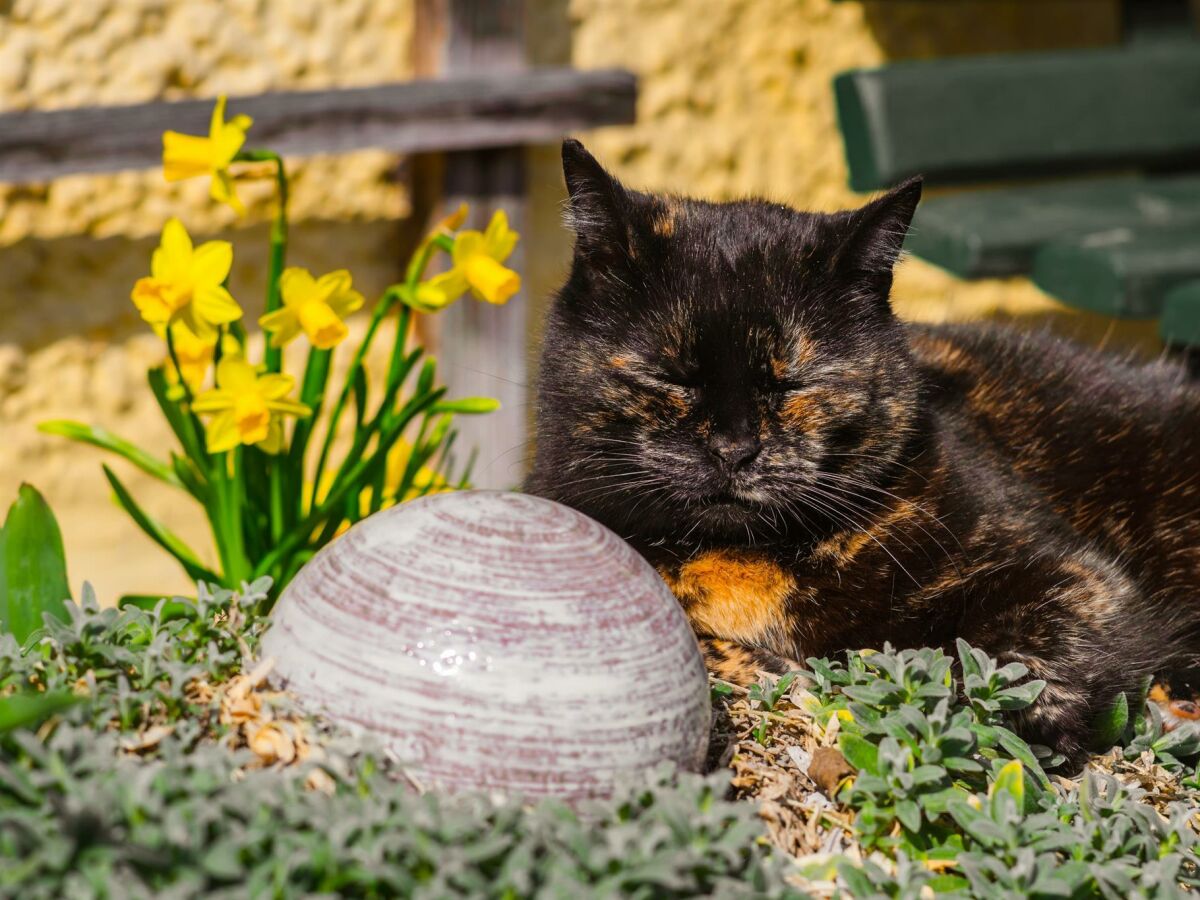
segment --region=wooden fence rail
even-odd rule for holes
[[[548,68],[485,75],[473,74],[360,88],[269,93],[230,99],[228,115],[243,113],[254,117],[253,142],[291,156],[375,148],[401,152],[446,151],[527,145],[557,140],[570,131],[633,121],[636,92],[635,76],[625,71]],[[153,167],[161,164],[162,132],[169,129],[190,133],[207,133],[212,99],[119,106],[0,113],[0,181],[14,183],[49,180],[64,175]]]

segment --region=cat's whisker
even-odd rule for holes
[[[929,519],[949,535],[961,553],[966,553],[956,534],[950,529],[935,515],[927,511],[921,506],[913,501],[872,485],[853,481],[842,476],[836,476],[829,473],[820,473],[817,479],[825,479],[834,478],[864,489],[873,490],[899,502],[906,504]],[[957,571],[961,574],[958,564],[953,555],[930,531],[917,520],[916,525],[952,563]],[[870,502],[866,497],[853,491],[848,491],[843,488],[838,488],[851,496]]]
[[[828,458],[859,458],[877,461],[877,454],[868,453],[861,451],[825,451],[822,455]],[[912,466],[896,460],[890,460],[888,464],[906,471],[927,484],[929,480],[926,474]]]
[[[919,590],[923,585],[873,533],[869,526],[854,522],[849,515],[843,514],[846,519],[851,521],[851,525],[875,543],[916,586]],[[807,500],[815,505],[821,503],[808,494]]]

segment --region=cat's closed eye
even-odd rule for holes
[[[698,368],[674,368],[662,370],[660,378],[664,383],[676,387],[691,390],[699,388],[702,382],[701,374]]]

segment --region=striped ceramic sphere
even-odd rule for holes
[[[602,525],[569,508],[537,497],[488,490],[433,495],[372,515],[316,555],[293,580],[280,598],[262,646],[289,690],[333,720],[362,727],[382,738],[420,783],[447,789],[485,788],[574,799],[607,795],[619,774],[669,760],[694,771],[702,766],[711,718],[704,665],[688,623],[664,582],[630,546]]]

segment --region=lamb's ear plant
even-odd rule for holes
[[[1007,727],[1006,716],[1031,704],[1042,688],[1041,682],[1024,682],[1028,670],[1014,663],[1000,668],[984,654],[961,643],[959,649],[963,680],[955,678],[952,659],[935,649],[850,653],[846,664],[811,658],[812,684],[805,702],[821,722],[836,713],[840,720],[839,749],[858,773],[838,793],[838,799],[856,810],[855,827],[863,847],[905,852],[919,858],[936,861],[952,857],[962,849],[963,833],[951,814],[952,805],[997,783],[1022,782],[1008,791],[1024,803],[1050,785],[1036,751]]]
[[[345,269],[318,275],[288,265],[288,179],[283,159],[268,149],[242,149],[251,120],[242,115],[226,121],[222,97],[215,107],[208,136],[164,134],[164,174],[168,180],[210,175],[213,198],[240,209],[231,166],[250,176],[267,166],[275,181],[277,211],[270,233],[270,255],[261,325],[267,342],[258,360],[244,324],[244,311],[226,287],[234,252],[225,240],[195,245],[181,222],[168,221],[151,261],[150,274],[135,284],[131,297],[143,318],[165,342],[166,361],[148,372],[149,386],[179,446],[166,452],[150,452],[102,428],[69,421],[43,422],[41,430],[109,450],[159,481],[190,496],[205,512],[215,541],[216,565],[210,564],[142,506],[114,470],[103,468],[117,502],[149,537],[176,560],[191,579],[232,588],[266,575],[279,591],[314,552],[363,516],[410,498],[466,485],[471,465],[457,466],[452,457],[454,416],[494,411],[497,401],[481,397],[450,399],[438,381],[435,361],[413,339],[413,314],[437,312],[469,291],[480,300],[501,305],[519,289],[519,276],[503,265],[518,238],[498,211],[485,232],[462,230],[465,206],[442,221],[415,251],[402,281],[387,288],[370,307],[362,338],[353,338],[346,320],[367,304]],[[386,362],[373,380],[366,372],[367,353],[379,340],[391,346]],[[344,377],[334,378],[334,354],[343,342],[353,347]],[[427,279],[427,269],[439,253],[450,256],[449,271]],[[293,352],[302,345],[303,366]]]
[[[1195,722],[1185,722],[1169,732],[1157,704],[1151,703],[1146,705],[1146,715],[1137,719],[1134,724],[1132,740],[1124,747],[1123,753],[1126,759],[1133,760],[1149,752],[1157,763],[1170,772],[1181,773],[1187,768],[1183,760],[1200,755],[1200,728]]]
[[[804,871],[813,880],[836,883],[844,897],[862,898],[947,895],[981,897],[1185,897],[1200,885],[1200,858],[1191,822],[1195,808],[1169,802],[1164,816],[1145,800],[1142,789],[1090,770],[1077,782],[1048,779],[1043,769],[1059,762],[1047,749],[1029,746],[1009,728],[1005,717],[1029,707],[1043,687],[1019,664],[998,665],[983,652],[958,642],[959,679],[950,658],[937,649],[850,653],[845,663],[810,659],[810,685],[798,698],[822,723],[835,714],[839,722],[838,747],[855,771],[835,796],[853,815],[853,828],[867,859],[826,858],[810,863]],[[1118,701],[1098,722],[1126,735],[1131,719],[1135,736],[1123,753],[1134,760],[1150,750],[1158,763],[1182,773],[1181,758],[1200,750],[1200,738],[1189,725],[1165,734],[1156,707],[1149,705],[1146,716],[1133,714]],[[1182,789],[1197,789],[1184,778]]]

